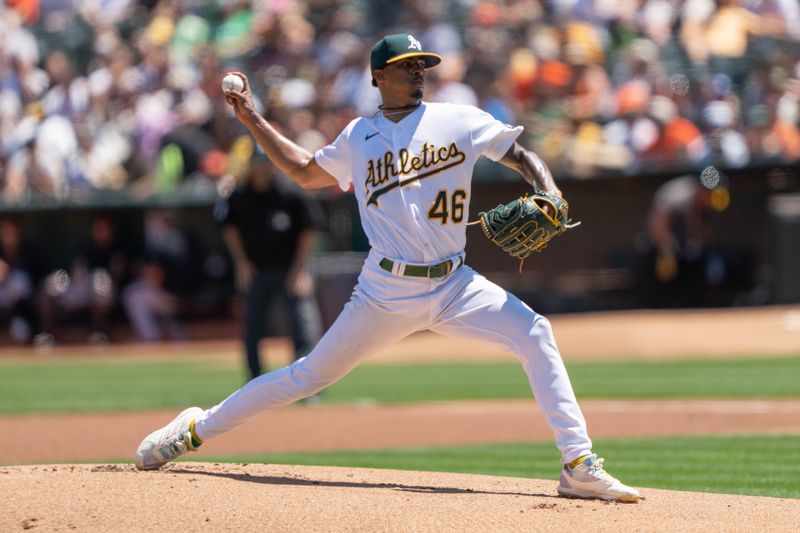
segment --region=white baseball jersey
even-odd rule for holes
[[[354,119],[333,143],[316,152],[315,157],[320,166],[336,178],[342,190],[347,190],[352,182],[365,232],[373,249],[387,258],[422,264],[432,263],[459,254],[465,248],[473,167],[481,155],[497,161],[505,154],[522,131],[522,127],[509,127],[487,113],[473,106],[442,103],[424,103],[397,124],[382,116]]]

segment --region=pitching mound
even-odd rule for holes
[[[129,465],[60,465],[0,467],[0,531],[17,531],[23,529],[105,531],[174,531],[215,530],[303,532],[318,531],[619,531],[727,531],[747,529],[763,531],[796,531],[800,525],[800,509],[794,500],[643,489],[644,500],[634,505],[557,498],[554,481],[424,472],[296,466],[178,463],[158,472],[139,472]]]

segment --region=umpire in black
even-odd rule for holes
[[[251,161],[244,182],[216,207],[215,216],[223,227],[223,237],[234,263],[236,284],[243,297],[245,308],[244,342],[248,368],[253,379],[262,373],[259,344],[264,334],[268,312],[277,298],[283,301],[289,313],[295,359],[303,357],[313,348],[321,334],[321,318],[313,293],[313,279],[308,269],[308,264],[315,241],[315,232],[311,209],[305,197],[276,175],[277,171],[262,153],[257,152]]]

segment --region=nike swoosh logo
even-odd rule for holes
[[[368,140],[377,135],[381,133],[379,132],[374,132],[376,133],[368,134],[366,135],[365,140],[365,141]]]

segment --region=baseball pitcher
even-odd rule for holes
[[[262,412],[276,409],[314,394],[346,375],[363,359],[388,344],[425,329],[445,335],[498,343],[519,358],[537,401],[552,431],[563,462],[558,492],[563,496],[635,502],[640,494],[604,471],[602,459],[592,452],[592,443],[547,319],[508,292],[477,273],[465,263],[464,251],[470,208],[473,167],[482,155],[516,170],[534,189],[560,199],[561,193],[542,159],[516,142],[523,128],[507,126],[474,106],[423,102],[426,70],[439,64],[442,57],[426,51],[413,35],[397,34],[383,37],[371,50],[372,84],[379,89],[383,105],[373,117],[354,119],[332,143],[312,154],[280,134],[255,108],[247,78],[239,72],[244,88],[226,92],[227,101],[272,162],[301,186],[310,189],[337,186],[355,191],[363,227],[371,247],[350,301],[310,354],[287,367],[255,378],[212,409],[190,408],[179,414],[171,423],[147,436],[136,451],[136,466],[141,469],[155,469]]]

